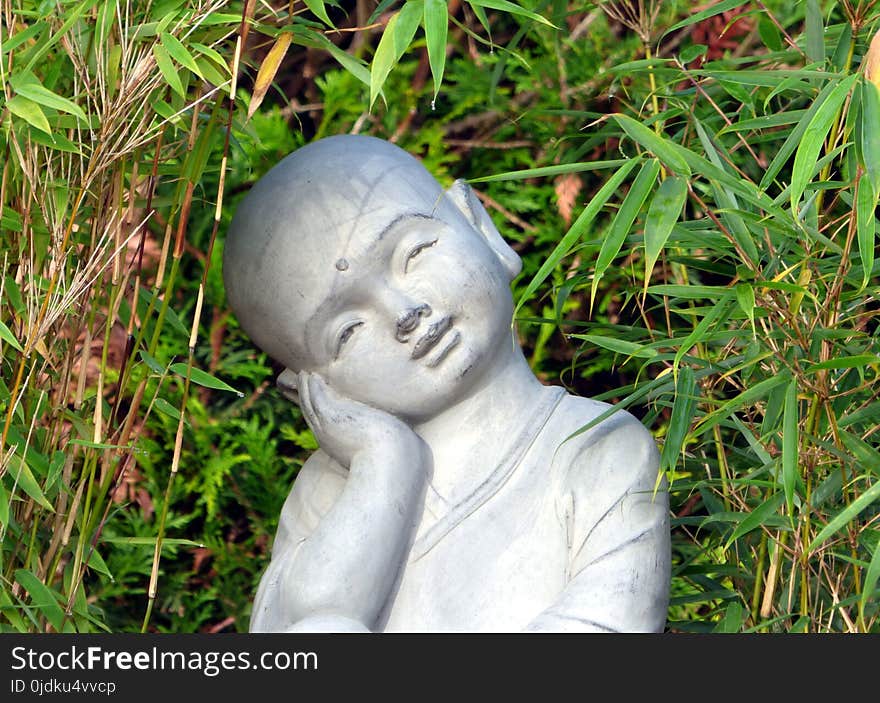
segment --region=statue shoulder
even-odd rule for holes
[[[593,485],[599,482],[607,488],[609,483],[653,485],[656,480],[659,463],[659,454],[655,440],[649,431],[635,416],[623,409],[618,409],[604,417],[614,406],[587,398],[570,395],[564,398],[553,418],[560,443],[554,458],[554,468],[564,484]]]

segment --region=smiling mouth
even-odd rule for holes
[[[451,316],[447,316],[429,326],[427,331],[417,342],[411,354],[411,359],[416,360],[422,358],[437,345],[447,332],[452,326],[452,320]]]

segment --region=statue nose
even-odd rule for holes
[[[396,338],[399,342],[404,343],[408,341],[409,337],[408,335],[418,327],[421,318],[431,316],[432,310],[428,304],[423,304],[407,310],[398,317],[396,324]]]

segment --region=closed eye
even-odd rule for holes
[[[425,250],[433,246],[438,242],[437,237],[432,240],[422,242],[413,247],[407,254],[406,261],[404,268],[404,272],[408,269],[409,263]]]
[[[335,353],[337,357],[341,352],[344,346],[350,339],[354,333],[357,327],[361,326],[364,322],[357,321],[347,325],[342,331],[341,331],[337,340],[336,349]]]

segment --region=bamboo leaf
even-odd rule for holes
[[[159,35],[160,42],[174,60],[200,77],[204,78],[195,60],[186,47],[175,37],[168,32],[164,32]]]
[[[153,357],[149,353],[144,350],[139,350],[139,354],[142,359],[147,365],[150,369],[159,374],[163,374],[165,371],[164,367]]]
[[[755,296],[753,287],[749,284],[745,283],[736,284],[736,295],[739,306],[748,317],[752,326],[753,334],[755,331],[755,322],[754,318],[755,306]]]
[[[861,112],[860,147],[865,169],[872,184],[875,192],[880,192],[880,88],[872,82],[865,80],[860,83],[861,91]],[[878,51],[880,51],[880,41],[878,41]]]
[[[817,167],[817,163],[826,138],[837,115],[853,84],[858,78],[858,74],[853,74],[839,83],[822,103],[808,124],[796,152],[793,166],[790,198],[792,211],[796,213],[798,204]]]
[[[824,33],[822,15],[819,5],[818,0],[807,0],[806,5],[806,21],[805,25],[806,41],[806,52],[809,59],[814,62],[824,63],[825,56]]]
[[[190,371],[190,380],[198,385],[214,389],[232,392],[242,397],[244,394],[227,384],[223,381],[200,369],[193,367]],[[170,370],[174,373],[184,377],[187,375],[187,364],[179,362],[171,365]]]
[[[792,377],[786,390],[783,413],[782,442],[782,473],[786,504],[788,515],[793,518],[793,502],[795,486],[798,478],[799,420],[799,412],[797,396],[797,379]]]
[[[762,191],[766,189],[783,167],[800,143],[807,128],[818,111],[836,87],[833,82],[828,82],[804,114],[777,152],[764,174],[759,185]]]
[[[576,241],[581,237],[610,197],[614,193],[636,165],[640,162],[640,159],[633,159],[625,162],[617,172],[603,185],[581,213],[526,287],[518,300],[514,313],[514,318],[519,310],[556,267],[567,254]]]
[[[880,363],[880,356],[869,354],[838,357],[814,364],[805,369],[805,373],[813,373],[821,370],[834,369],[860,368],[872,364],[876,364]]]
[[[303,0],[308,8],[327,25],[335,29],[335,26],[329,17],[323,0]]]
[[[710,329],[717,323],[719,324],[727,319],[729,315],[729,311],[732,294],[729,290],[720,299],[709,311],[686,338],[682,340],[673,362],[673,370],[678,369],[680,363],[685,354],[690,350],[690,348],[705,338]]]
[[[590,302],[591,312],[593,306],[599,282],[610,264],[618,254],[637,216],[655,183],[660,171],[660,162],[656,159],[650,159],[643,166],[637,175],[619,210],[615,216],[603,240],[597,260],[595,272],[591,287]]]
[[[88,118],[80,106],[68,99],[58,95],[47,89],[37,81],[29,82],[14,82],[13,86],[17,94],[22,96],[38,104],[72,115],[81,120],[87,122]]]
[[[674,172],[687,177],[691,177],[691,171],[687,163],[673,146],[665,139],[643,124],[626,115],[620,114],[612,115],[622,129],[635,141],[652,153]]]
[[[9,522],[10,497],[1,480],[0,482],[0,534],[2,534]]]
[[[874,264],[876,223],[875,212],[878,201],[877,192],[874,188],[871,179],[866,175],[859,179],[856,196],[856,216],[858,247],[861,261],[863,276],[861,287],[863,289],[867,286],[871,276]],[[880,130],[880,122],[876,129]]]
[[[661,470],[670,471],[676,466],[689,430],[696,401],[697,386],[693,369],[688,365],[679,370],[675,385],[675,397],[672,411],[661,455]]]
[[[64,619],[64,614],[54,593],[33,574],[27,569],[16,569],[15,574],[15,580],[29,593],[32,605],[45,617],[56,631],[61,632]]]
[[[19,456],[12,455],[8,470],[13,479],[24,492],[44,508],[50,512],[54,512],[54,508],[44,494],[26,461]]]
[[[656,357],[659,353],[656,349],[622,339],[590,334],[569,334],[568,337],[582,340],[612,351],[633,357],[648,358]]]
[[[706,9],[696,13],[669,28],[664,34],[665,35],[691,25],[697,23],[721,13],[732,9],[741,7],[744,3],[740,0],[722,0],[722,2],[717,3]]]
[[[45,114],[40,106],[31,100],[21,95],[16,95],[9,99],[6,103],[7,108],[15,115],[21,118],[36,128],[51,136],[51,129]]]
[[[785,499],[784,494],[780,492],[773,495],[756,508],[748,513],[744,519],[738,524],[724,546],[725,552],[739,538],[760,527],[765,523],[767,519],[776,513]]]
[[[0,338],[9,344],[15,349],[20,352],[24,351],[21,346],[9,328],[0,320]]]
[[[623,165],[628,160],[622,159],[588,162],[583,162],[567,164],[562,164],[508,172],[475,178],[468,179],[468,183],[494,182],[516,180],[521,180],[529,178],[553,176],[564,174],[606,169]]]
[[[247,120],[251,117],[259,107],[272,83],[292,41],[292,33],[282,32],[276,38],[275,42],[263,61],[258,71],[247,113]]]
[[[880,576],[880,538],[875,544],[873,555],[866,572],[862,589],[862,594],[859,603],[859,609],[862,621],[864,618],[864,611],[868,602],[874,595]]]
[[[812,541],[808,548],[808,552],[816,549],[830,537],[841,529],[868,507],[880,499],[880,480],[875,483],[827,523],[826,525]]]
[[[424,0],[424,26],[429,62],[433,78],[434,88],[432,103],[433,107],[441,85],[445,66],[448,25],[448,13],[446,0]]]
[[[423,0],[417,0],[406,3],[400,11],[391,17],[381,37],[372,61],[369,74],[370,98],[370,108],[380,93],[387,77],[412,42],[417,28],[423,17]]]
[[[152,51],[158,67],[168,85],[172,88],[173,91],[182,97],[185,97],[185,91],[183,85],[172,60],[164,46],[160,44],[153,44]]]
[[[557,27],[542,16],[507,0],[466,0],[470,5],[489,9],[493,9],[525,17],[550,27]]]
[[[687,184],[685,179],[675,176],[670,176],[661,183],[650,204],[646,218],[644,234],[646,258],[645,265],[645,291],[646,293],[653,269],[681,213],[687,198]]]

